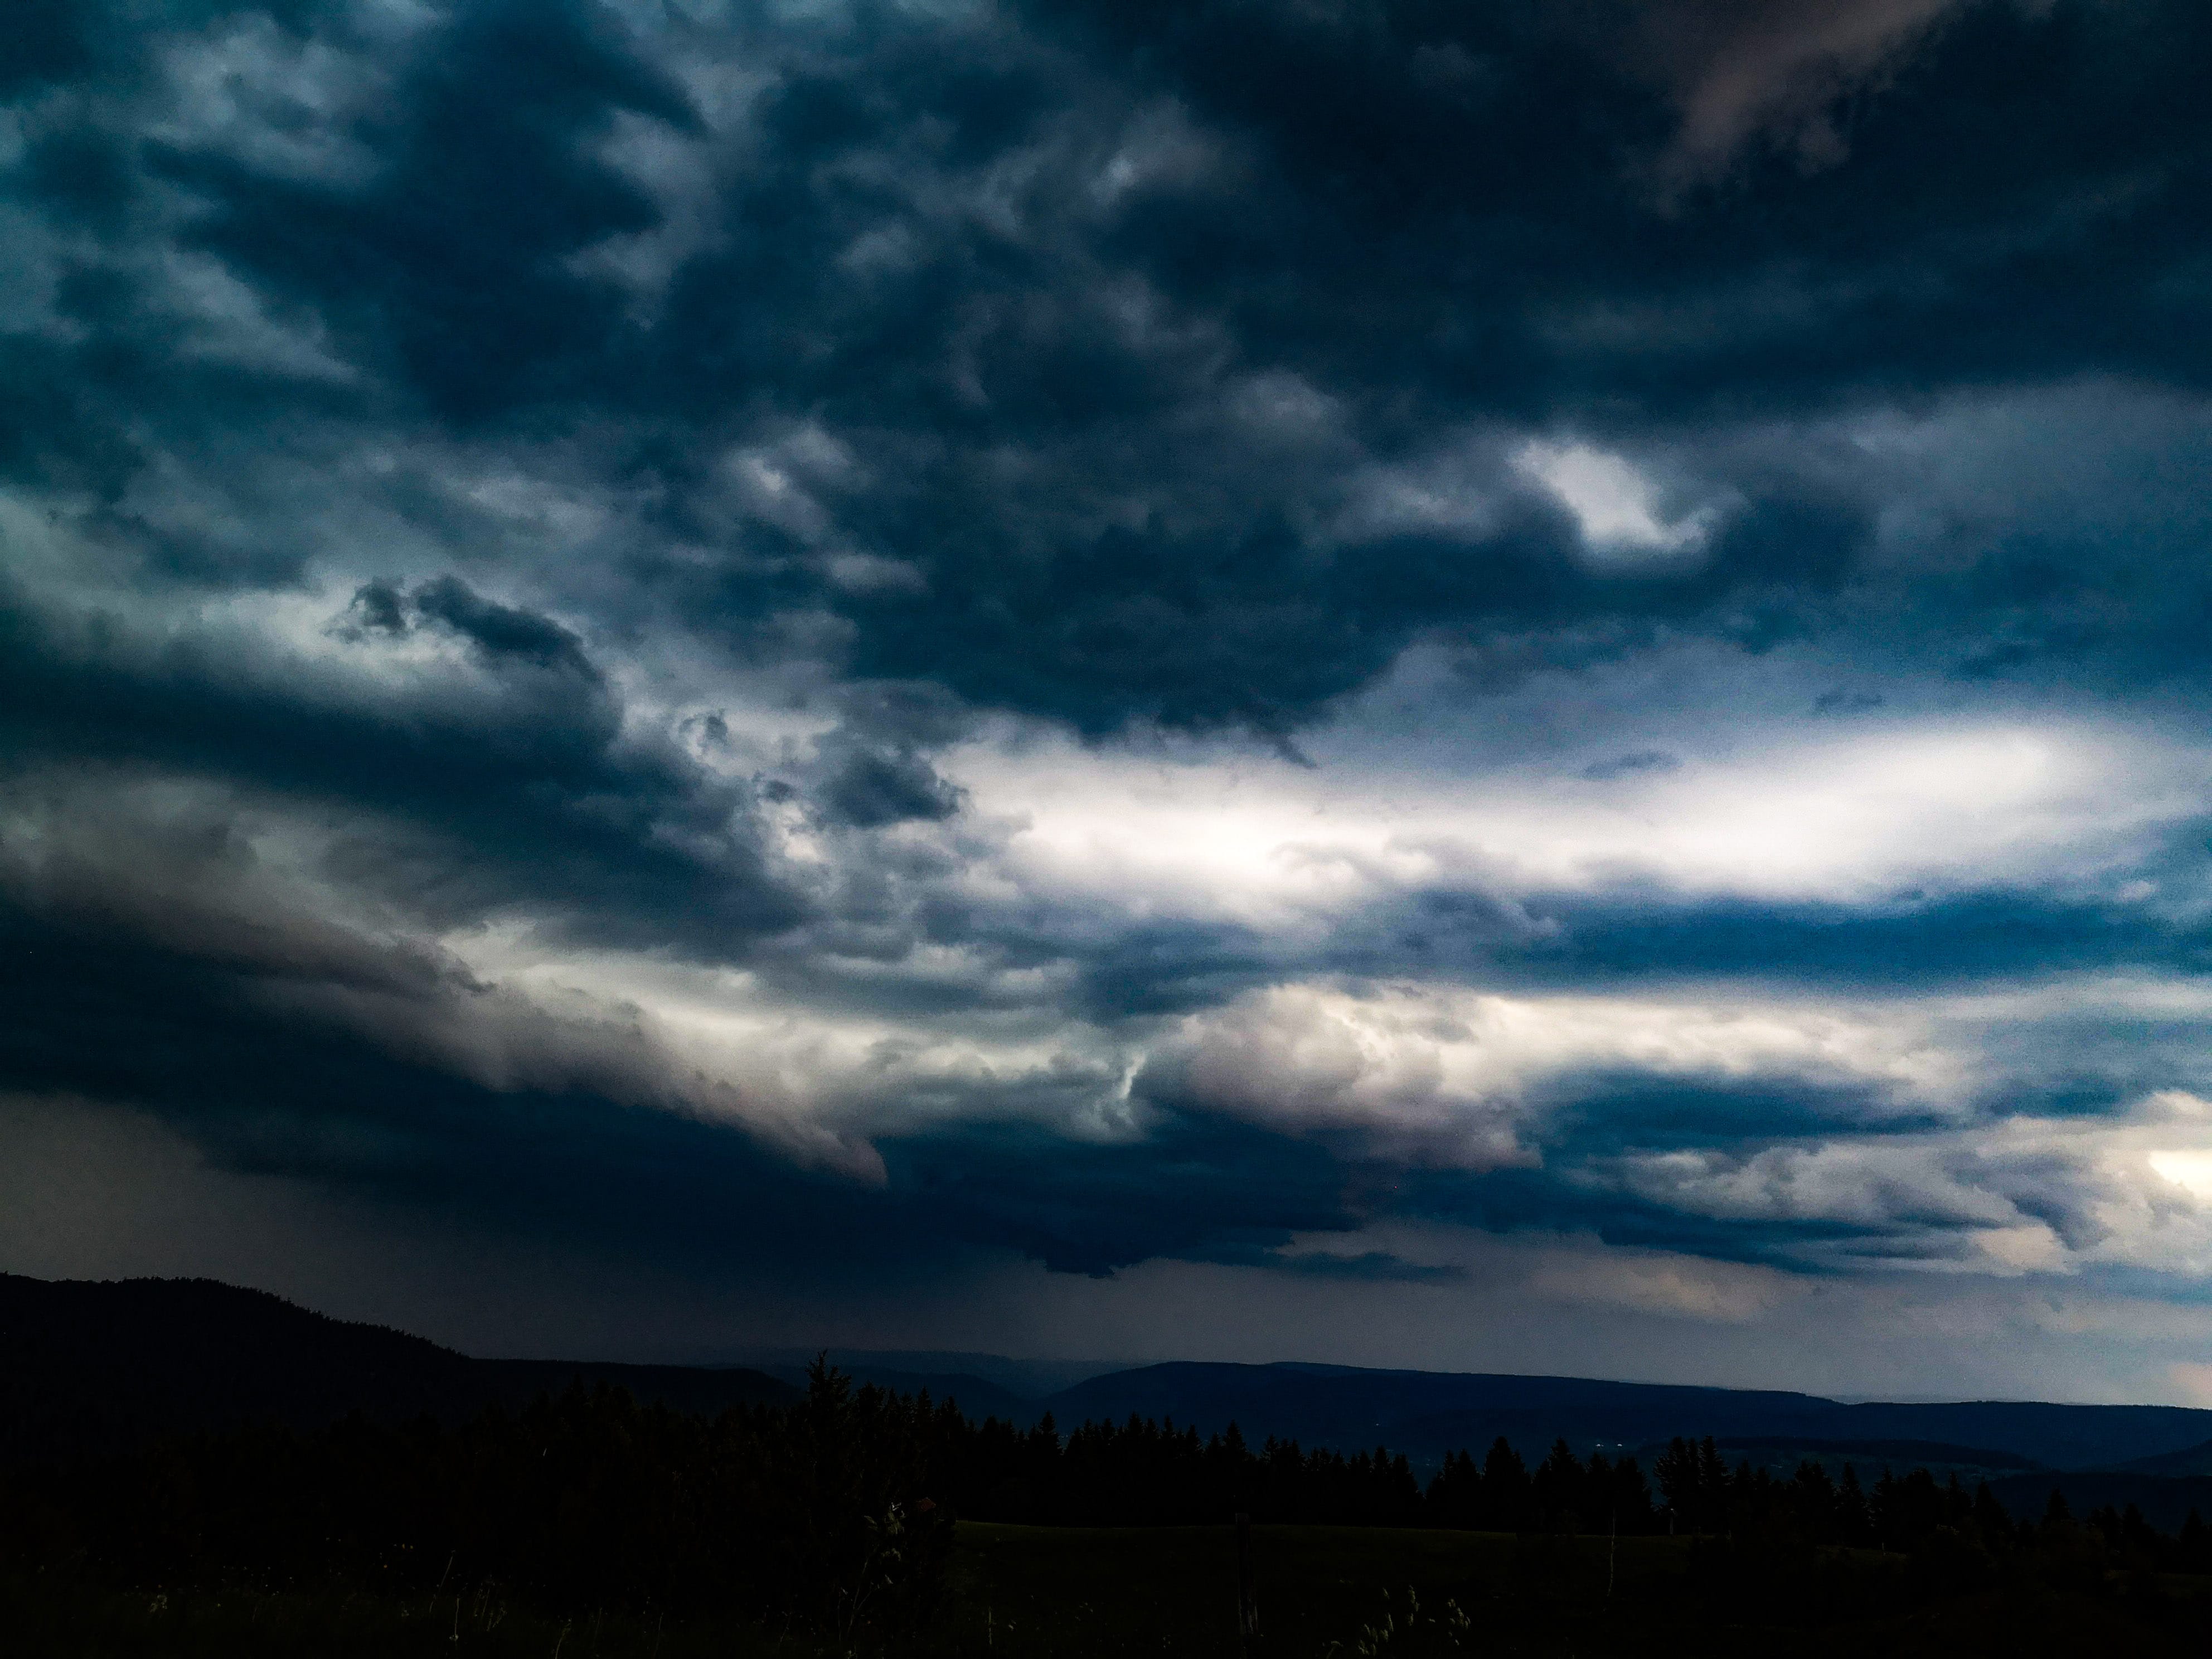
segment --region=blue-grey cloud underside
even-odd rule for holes
[[[1308,1295],[1490,1293],[1450,1240],[1571,1242],[1561,1292],[1755,1325],[1776,1284],[2057,1285],[2189,1308],[2212,1265],[2208,699],[2212,360],[2204,345],[2212,126],[2195,84],[2212,21],[2183,0],[1523,4],[770,6],[766,5],[33,4],[0,88],[0,927],[7,941],[0,1088],[161,1121],[216,1164],[728,1277],[819,1286],[959,1277],[1010,1258],[1091,1277],[1176,1261],[1280,1276]],[[2143,1389],[2197,1388],[2144,1358]]]

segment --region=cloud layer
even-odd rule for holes
[[[1277,1351],[1334,1352],[1357,1280],[1779,1334],[1820,1286],[1881,1322],[1886,1296],[2069,1296],[2071,1308],[2192,1308],[2210,1267],[2207,698],[2206,121],[2192,80],[2212,23],[2182,0],[1864,0],[1850,6],[1654,0],[1480,8],[1235,0],[1177,5],[179,3],[41,7],[0,88],[0,927],[8,939],[0,1075],[33,1123],[142,1121],[221,1171],[562,1253],[835,1310],[921,1285],[948,1334],[1011,1273],[1034,1308],[1113,1293],[1168,1310],[1206,1273],[1278,1285]],[[2081,1388],[2172,1393],[2164,1336],[2142,1335],[2138,1368]]]

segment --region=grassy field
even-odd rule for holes
[[[1560,1659],[1696,1655],[1698,1659],[1770,1659],[1777,1653],[1846,1659],[2063,1654],[2212,1649],[2212,1586],[2197,1581],[2099,1582],[2060,1592],[2036,1584],[1946,1596],[1919,1595],[1897,1559],[1830,1552],[1811,1564],[1723,1555],[1676,1538],[1555,1538],[1379,1528],[1259,1528],[1253,1533],[1263,1659],[1339,1659],[1457,1653]],[[1110,1655],[1235,1656],[1234,1533],[1229,1528],[1091,1531],[968,1525],[963,1528],[956,1594],[943,1636],[947,1651],[1007,1659],[1100,1659]]]
[[[951,1613],[961,1651],[982,1648],[1009,1659],[1116,1654],[1215,1655],[1237,1652],[1235,1536],[1231,1528],[1060,1529],[963,1525]],[[1261,1527],[1253,1529],[1255,1573],[1265,1651],[1290,1659],[1351,1647],[1387,1616],[1401,1626],[1417,1606],[1422,1623],[1450,1622],[1454,1608],[1496,1633],[1496,1610],[1505,1601],[1583,1607],[1606,1600],[1608,1546],[1604,1539],[1517,1540],[1504,1535],[1381,1528]],[[1622,1540],[1614,1567],[1615,1599],[1635,1598],[1659,1580],[1680,1577],[1685,1553],[1674,1540]],[[1468,1630],[1469,1650],[1483,1633]]]
[[[2197,1583],[2100,1583],[2060,1592],[2033,1587],[1931,1600],[1906,1597],[1894,1562],[1835,1556],[1789,1582],[1761,1582],[1743,1561],[1717,1563],[1677,1539],[1560,1539],[1370,1528],[1257,1528],[1253,1546],[1262,1638],[1255,1659],[1363,1659],[1453,1653],[1565,1659],[1691,1655],[1713,1659],[1773,1656],[2021,1656],[2212,1648],[2212,1602]],[[270,1659],[477,1655],[496,1659],[816,1659],[831,1650],[773,1631],[609,1616],[548,1620],[469,1587],[434,1597],[198,1590],[128,1592],[19,1577],[0,1579],[0,1649],[15,1659]],[[920,1652],[945,1659],[1096,1659],[1120,1656],[1236,1656],[1234,1532],[1230,1528],[1060,1529],[973,1524],[961,1526],[948,1604]]]

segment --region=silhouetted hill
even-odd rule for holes
[[[799,1347],[737,1348],[706,1352],[679,1364],[744,1365],[790,1380],[801,1376],[817,1352],[826,1352],[830,1363],[855,1378],[900,1376],[977,1379],[1001,1391],[1001,1397],[1012,1402],[1036,1402],[1094,1376],[1129,1369],[1125,1362],[1016,1358],[995,1353],[963,1351],[869,1349],[818,1346]]]
[[[1806,1395],[1613,1382],[1579,1378],[1363,1370],[1294,1364],[1167,1364],[1095,1378],[1053,1396],[1048,1403],[1060,1423],[1128,1415],[1167,1416],[1210,1432],[1235,1421],[1249,1439],[1296,1438],[1303,1443],[1356,1448],[1384,1444],[1417,1456],[1433,1456],[1463,1447],[1480,1448],[1498,1436],[1539,1449],[1562,1437],[1575,1443],[1637,1446],[1677,1434],[1747,1433],[1790,1426],[1827,1402]]]
[[[2131,1461],[2119,1466],[2120,1471],[2165,1477],[2212,1476],[2212,1440],[2170,1452]]]
[[[1819,1432],[1844,1438],[1935,1440],[2011,1451],[2057,1468],[2107,1468],[2187,1447],[2212,1437],[2212,1411],[2177,1407],[2081,1405],[2010,1401],[1930,1404],[1867,1403],[1835,1407],[1819,1419]]]
[[[933,1369],[926,1353],[856,1366],[861,1381],[957,1400],[966,1414],[1031,1423],[1048,1409],[1062,1427],[1137,1414],[1214,1432],[1235,1423],[1253,1443],[1272,1437],[1351,1450],[1384,1445],[1423,1464],[1504,1436],[1534,1456],[1559,1438],[1579,1449],[1645,1450],[1677,1435],[1714,1438],[1755,1462],[1808,1456],[2003,1474],[2037,1468],[2119,1470],[2136,1479],[2203,1474],[2212,1448],[2212,1412],[2177,1407],[2006,1402],[1846,1405],[1807,1394],[1631,1383],[1571,1377],[1440,1373],[1310,1364],[1164,1364],[1096,1376],[1039,1400],[962,1368]],[[266,1294],[198,1279],[57,1284],[0,1274],[0,1458],[119,1447],[161,1433],[267,1419],[313,1427],[357,1410],[389,1420],[428,1413],[450,1422],[495,1402],[517,1406],[576,1379],[622,1385],[641,1400],[696,1412],[797,1397],[790,1382],[754,1370],[472,1358],[398,1331],[328,1319]]]
[[[1577,1378],[1377,1370],[1295,1364],[1169,1364],[1094,1377],[1046,1401],[1061,1425],[1141,1413],[1216,1431],[1233,1421],[1254,1442],[1269,1437],[1351,1449],[1382,1444],[1421,1460],[1464,1447],[1480,1449],[1501,1434],[1528,1452],[1564,1437],[1572,1445],[1645,1447],[1676,1436],[1872,1445],[1907,1442],[1941,1443],[1960,1467],[2106,1468],[2197,1445],[2212,1433],[2212,1412],[2179,1407],[1992,1401],[1936,1404],[1845,1404],[1803,1394],[1615,1382]]]
[[[0,1460],[118,1449],[164,1432],[217,1429],[261,1419],[312,1428],[358,1411],[391,1421],[427,1413],[453,1421],[495,1403],[521,1406],[541,1391],[559,1391],[573,1378],[623,1385],[640,1398],[698,1412],[796,1397],[790,1386],[758,1372],[550,1361],[475,1359],[396,1330],[326,1318],[268,1294],[206,1280],[46,1281],[0,1274]]]

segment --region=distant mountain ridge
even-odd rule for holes
[[[902,1354],[862,1356],[850,1368],[862,1382],[958,1401],[966,1414],[1031,1424],[1049,1412],[1061,1427],[1137,1414],[1212,1432],[1236,1424],[1249,1442],[1275,1438],[1349,1449],[1385,1445],[1425,1464],[1503,1436],[1532,1455],[1562,1438],[1579,1450],[1642,1451],[1680,1434],[1759,1452],[1764,1460],[1856,1458],[1870,1471],[1923,1462],[2032,1482],[2034,1471],[2122,1471],[2141,1480],[2212,1474],[2212,1411],[2154,1406],[2086,1406],[2012,1401],[1845,1404],[1812,1395],[1562,1377],[1365,1369],[1291,1362],[1262,1365],[1179,1361],[1108,1372],[1037,1396],[1008,1385],[1049,1369],[983,1356]],[[622,1385],[641,1399],[695,1412],[796,1398],[795,1371],[561,1361],[477,1359],[395,1330],[332,1320],[263,1293],[205,1280],[46,1281],[0,1274],[0,1459],[117,1447],[156,1434],[270,1419],[312,1427],[358,1410],[387,1419],[465,1415],[495,1402],[514,1406],[574,1380]]]
[[[1954,1454],[1978,1450],[1986,1468],[2108,1469],[2198,1446],[2212,1436],[2212,1410],[2160,1406],[2093,1406],[2008,1401],[1848,1404],[1804,1394],[1523,1376],[1356,1370],[1291,1364],[1260,1366],[1182,1362],[1095,1377],[1048,1401],[1059,1420],[1165,1415],[1210,1432],[1235,1421],[1248,1439],[1273,1437],[1346,1447],[1384,1444],[1419,1458],[1486,1443],[1501,1434],[1527,1452],[1562,1438],[1580,1448],[1638,1449],[1678,1436],[1796,1443],[1809,1451],[1859,1445],[1878,1467],[1883,1443],[1937,1443]]]
[[[2212,1477],[2212,1440],[2168,1452],[2130,1461],[2120,1466],[2121,1472],[2153,1475],[2165,1478]]]

